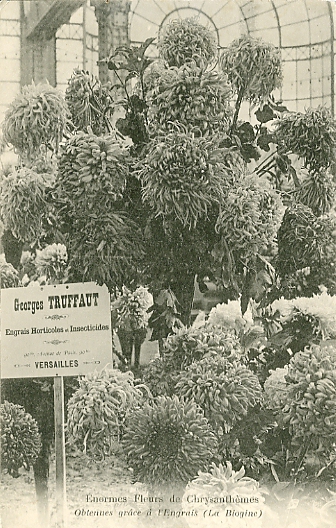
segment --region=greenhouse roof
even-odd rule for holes
[[[234,38],[242,33],[259,34],[266,40],[280,47],[297,47],[311,45],[323,42],[331,38],[333,33],[333,16],[335,9],[335,3],[323,0],[225,0],[193,0],[189,1],[181,0],[132,0],[131,5],[131,41],[140,41],[143,34],[149,32],[153,34],[170,19],[198,16],[201,23],[206,23],[216,31],[219,45],[224,48]]]

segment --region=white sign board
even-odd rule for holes
[[[99,370],[112,363],[112,347],[110,305],[110,296],[106,286],[99,286],[94,283],[78,283],[51,286],[11,288],[1,290],[1,378],[8,378],[75,376],[85,374],[96,369]]]

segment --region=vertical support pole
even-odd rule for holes
[[[21,9],[20,13],[21,27],[21,86],[29,85],[33,81],[36,83],[45,83],[47,79],[52,86],[56,86],[56,34],[47,39],[41,33],[38,37],[32,38],[27,38],[28,26],[28,18],[25,14],[24,9],[24,0],[21,0]],[[39,4],[44,4],[44,2],[30,1],[31,18],[34,14],[37,18],[39,15]]]
[[[2,381],[1,374],[1,360],[0,363],[0,405],[2,401],[1,397],[2,393],[2,384],[1,379]],[[2,436],[0,433],[0,453],[2,453]],[[0,476],[2,473],[2,469],[1,458],[2,458],[0,455]],[[1,280],[0,282],[0,311],[1,309]],[[0,331],[0,337],[2,337],[1,332],[1,328]],[[112,352],[112,358],[113,356],[113,350]],[[1,241],[0,243],[1,245]]]
[[[98,24],[98,35],[99,61],[102,61],[111,55],[116,48],[123,45],[128,45],[129,41],[128,28],[128,20],[130,8],[130,0],[91,0],[90,4],[95,8],[95,13]],[[107,62],[99,62],[99,79],[104,84],[111,80],[117,83],[117,79],[113,77],[113,73],[108,71]]]
[[[65,445],[64,420],[64,391],[63,376],[56,376],[54,379],[54,405],[55,427],[55,443],[56,465],[56,528],[66,528],[66,468]]]

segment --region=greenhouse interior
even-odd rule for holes
[[[336,528],[336,180],[335,49],[336,2],[332,0],[0,0],[0,115],[1,463],[0,525],[4,528],[138,527],[143,528]]]

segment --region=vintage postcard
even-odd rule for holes
[[[336,528],[336,193],[335,48],[336,6],[335,0],[0,0],[0,113],[1,469],[0,528]]]

